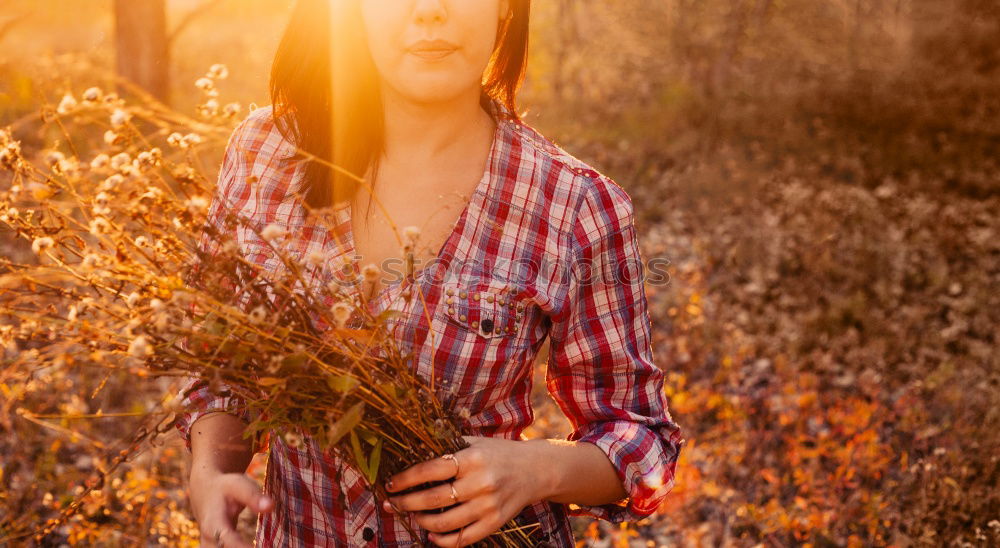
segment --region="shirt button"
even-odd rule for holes
[[[370,527],[366,527],[363,531],[363,537],[365,541],[371,541],[375,538],[375,534],[374,530]]]
[[[493,321],[488,318],[481,320],[481,326],[484,333],[489,334],[493,327]]]

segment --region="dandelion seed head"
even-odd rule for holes
[[[337,302],[331,308],[331,312],[339,328],[342,328],[350,317],[352,312],[351,306],[343,302]]]
[[[203,116],[208,117],[213,117],[218,115],[220,107],[219,102],[213,98],[209,98],[206,102],[202,104],[197,107],[198,112]]]
[[[69,310],[67,316],[67,322],[75,322],[77,318],[78,314],[78,309],[77,305],[72,305]]]
[[[373,282],[377,280],[380,274],[378,266],[373,263],[367,263],[361,270],[364,280],[369,282]]]
[[[152,310],[159,312],[165,310],[166,306],[163,300],[158,298],[154,298],[150,301],[149,305]]]
[[[227,66],[223,64],[219,63],[220,64],[213,64],[210,68],[207,75],[209,77],[218,80],[222,80],[227,78],[229,74]]]
[[[140,335],[131,342],[128,350],[129,354],[135,357],[145,357],[152,354],[153,350],[145,335]]]
[[[0,165],[8,169],[15,171],[19,171],[21,160],[20,142],[11,140],[9,132],[0,133]]]
[[[145,236],[141,235],[137,237],[136,237],[134,241],[135,245],[140,248],[148,246],[149,243],[147,238]]]
[[[127,296],[126,300],[126,304],[131,308],[135,307],[139,300],[141,296],[136,292],[132,292]]]
[[[203,196],[197,195],[193,196],[185,202],[187,209],[193,213],[203,211],[207,209],[209,205],[208,199]]]
[[[404,240],[411,241],[415,241],[419,238],[420,234],[420,228],[414,225],[410,225],[403,228],[402,232]]]
[[[103,217],[96,217],[90,221],[89,226],[89,232],[93,235],[98,236],[107,233],[110,229],[110,225],[107,220]]]
[[[282,226],[275,224],[269,224],[261,231],[261,236],[265,241],[271,242],[285,237],[287,232]]]
[[[68,114],[75,110],[78,106],[78,102],[72,94],[68,93],[64,95],[56,109],[58,114],[63,115]]]
[[[152,167],[156,165],[157,159],[152,151],[143,151],[138,154],[136,160],[140,166],[147,167]]]
[[[45,162],[51,166],[55,166],[66,159],[64,154],[56,150],[52,150],[45,153]]]
[[[117,170],[121,170],[125,166],[129,165],[132,160],[130,155],[126,151],[118,154],[111,158],[110,162],[111,168]]]
[[[108,154],[102,153],[98,155],[91,161],[90,166],[92,170],[100,170],[108,166],[110,162],[110,158]]]
[[[181,133],[173,132],[168,136],[167,141],[171,146],[178,147],[182,147],[184,144],[184,137]]]
[[[227,104],[223,109],[224,116],[231,118],[237,116],[242,110],[241,103],[233,102]]]
[[[191,146],[199,144],[203,142],[203,138],[199,134],[195,133],[189,133],[183,137],[183,141],[185,142],[187,146]]]
[[[163,191],[157,187],[151,185],[140,197],[140,199],[151,198],[149,199],[155,200],[163,196]]]
[[[92,103],[100,101],[102,97],[102,90],[97,87],[91,87],[84,91],[82,95],[82,98],[84,102]]]
[[[211,78],[207,77],[201,77],[195,81],[195,87],[201,90],[206,92],[214,88],[214,82]]]
[[[119,134],[113,130],[108,129],[104,134],[103,138],[104,142],[108,145],[113,145],[117,143],[121,138]]]
[[[103,205],[107,204],[111,198],[107,193],[102,191],[97,194],[94,199],[94,202]]]
[[[32,249],[35,254],[40,254],[54,246],[54,240],[50,237],[41,237],[35,239],[32,244]]]
[[[119,108],[114,110],[110,118],[110,122],[113,128],[119,129],[119,128],[123,127],[128,123],[132,116],[124,109]]]
[[[319,250],[311,250],[306,256],[306,260],[309,264],[314,265],[319,265],[323,263],[326,259],[326,255],[323,251]]]
[[[169,325],[169,315],[164,312],[156,314],[153,325],[156,330],[161,332],[165,331]]]
[[[103,181],[99,186],[99,190],[104,191],[108,191],[117,189],[120,185],[124,183],[125,179],[121,174],[116,173],[110,176]]]
[[[96,254],[92,253],[87,253],[81,262],[81,267],[88,270],[92,269],[98,266],[100,262],[100,256]]]
[[[288,432],[284,435],[284,439],[287,445],[291,447],[296,449],[302,446],[303,442],[302,436],[294,432]]]
[[[266,309],[262,306],[258,306],[254,308],[248,316],[250,323],[254,325],[258,325],[262,323],[266,318],[267,313]]]

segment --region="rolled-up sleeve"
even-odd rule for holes
[[[642,263],[634,225],[632,200],[624,190],[602,175],[582,198],[573,229],[573,270],[567,277],[565,301],[552,318],[550,355],[546,376],[547,389],[574,427],[567,440],[595,443],[609,457],[628,495],[615,503],[591,506],[569,504],[569,515],[597,517],[615,523],[638,520],[655,512],[671,490],[683,440],[680,427],[671,419],[663,389],[664,375],[653,359]]]
[[[247,410],[245,399],[234,393],[229,385],[223,382],[212,384],[206,379],[196,375],[182,378],[182,384],[177,396],[184,410],[178,414],[174,424],[189,451],[191,447],[191,428],[198,419],[211,413],[226,412],[241,419],[248,424],[255,419],[257,413]],[[226,228],[224,221],[227,212],[247,194],[245,188],[248,183],[248,167],[242,149],[244,142],[242,135],[247,125],[245,121],[235,129],[228,140],[218,180],[208,211],[206,223],[212,226],[221,234],[230,234],[235,238],[235,230]],[[220,249],[217,239],[210,237],[206,230],[199,239],[198,246],[203,258],[191,266],[192,270],[189,274],[190,283],[195,287],[199,286],[198,270],[203,261],[212,261]],[[223,282],[228,289],[236,289],[235,274]],[[260,450],[261,439],[259,435],[254,442],[256,452]],[[180,342],[185,349],[189,349],[187,337]]]

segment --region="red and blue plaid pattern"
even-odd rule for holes
[[[517,519],[524,524],[539,522],[539,545],[574,546],[568,515],[592,516],[615,522],[637,520],[654,512],[671,489],[682,442],[680,428],[671,419],[663,392],[663,374],[652,359],[649,320],[631,199],[617,184],[559,148],[494,101],[491,114],[498,123],[486,171],[435,262],[419,270],[409,289],[423,292],[425,298],[402,299],[402,289],[411,282],[386,284],[369,305],[373,314],[391,308],[401,312],[389,320],[400,345],[413,354],[413,368],[434,387],[445,403],[467,411],[465,434],[517,439],[534,418],[530,402],[533,361],[546,336],[551,340],[546,387],[574,427],[567,439],[593,442],[609,456],[629,496],[616,504],[581,506],[539,501],[525,508]],[[268,436],[268,456],[264,489],[276,500],[275,510],[258,517],[257,546],[430,546],[425,533],[414,520],[409,524],[421,537],[413,539],[400,522],[407,517],[383,511],[361,474],[332,455],[318,451],[308,437],[300,447],[290,447],[281,436]],[[280,136],[268,107],[254,110],[231,135],[209,216],[218,227],[227,208],[264,226],[274,222],[290,230],[289,250],[301,260],[311,252],[323,253],[323,262],[309,282],[320,284],[336,278],[343,282],[356,272],[347,203],[337,206],[334,229],[308,222],[296,192],[301,190],[302,163],[294,161],[295,148]],[[206,413],[224,411],[251,421],[239,398],[191,377],[181,391],[182,400],[195,411],[181,415],[176,425],[189,449],[191,424]],[[252,231],[240,227],[235,235],[245,256],[271,272],[284,267]]]

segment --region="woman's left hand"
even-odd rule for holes
[[[484,538],[497,531],[526,506],[545,497],[544,483],[538,472],[546,468],[537,449],[541,447],[528,441],[476,436],[462,436],[471,446],[453,454],[458,462],[439,457],[416,464],[389,478],[386,487],[391,494],[423,483],[450,479],[454,481],[411,493],[389,497],[389,501],[395,508],[385,507],[390,511],[417,512],[415,520],[421,527],[430,531],[429,539],[439,546],[446,547],[466,546]],[[452,498],[451,484],[454,485],[458,506],[441,513],[419,513],[419,511],[450,506],[456,503]],[[440,532],[464,528],[457,533],[445,534]]]

